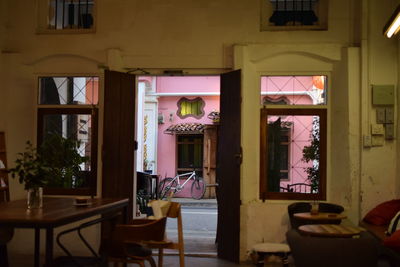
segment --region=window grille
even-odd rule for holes
[[[276,26],[295,25],[313,25],[318,22],[318,18],[314,11],[314,6],[317,0],[270,0],[273,6],[274,10],[273,14],[269,19],[270,23],[272,23]]]
[[[91,29],[94,24],[93,12],[94,8],[94,0],[50,0],[50,5],[49,24],[49,28],[54,29]]]

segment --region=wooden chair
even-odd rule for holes
[[[176,218],[177,222],[178,238],[178,242],[174,243],[166,238],[164,240],[157,242],[146,242],[149,248],[159,249],[158,267],[163,267],[163,249],[176,249],[179,251],[179,255],[180,267],[185,267],[184,260],[184,249],[183,232],[182,225],[181,208],[181,204],[174,202],[170,202],[170,206],[166,215],[169,218]]]
[[[114,262],[114,266],[117,267],[119,263],[135,263],[143,267],[145,266],[145,262],[147,259],[152,267],[156,267],[155,261],[152,257],[152,252],[150,248],[146,247],[146,242],[160,242],[164,239],[165,231],[166,217],[156,220],[147,220],[143,219],[133,220],[129,224],[119,225],[116,226],[111,235],[110,240],[105,240],[100,251],[106,256],[108,262]]]

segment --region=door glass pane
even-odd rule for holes
[[[268,115],[267,140],[268,155],[267,158],[267,183],[269,192],[285,192],[308,193],[318,193],[319,178],[320,138],[320,121],[319,116],[313,115],[281,115]]]
[[[39,80],[39,96],[38,103],[41,105],[94,105],[98,104],[98,93],[99,81],[98,77],[41,77]]]

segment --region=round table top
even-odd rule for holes
[[[358,227],[348,226],[333,224],[313,224],[309,225],[303,225],[298,228],[299,231],[304,234],[312,236],[329,237],[351,237],[357,235],[359,235],[361,231],[364,231],[362,229]]]
[[[312,214],[309,212],[306,212],[302,213],[294,213],[293,215],[295,218],[309,220],[317,220],[315,221],[321,220],[325,221],[330,220],[334,221],[343,219],[347,218],[347,216],[342,214],[332,213],[320,212],[316,214]]]

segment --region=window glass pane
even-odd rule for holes
[[[43,123],[41,148],[46,150],[47,157],[60,166],[61,172],[66,175],[62,178],[56,178],[49,183],[48,187],[67,188],[76,188],[89,187],[90,179],[92,142],[91,138],[92,126],[92,115],[88,114],[44,114],[42,118]],[[63,166],[70,166],[70,162],[75,162],[83,156],[87,159],[79,164],[79,169],[63,169]],[[68,144],[73,146],[73,152],[64,149]]]
[[[79,1],[71,0],[50,0],[49,5],[49,29],[89,29],[93,27],[94,21],[93,14],[94,0],[83,0]]]
[[[327,104],[326,97],[326,92],[327,76],[263,76],[261,79],[261,105],[268,105],[323,105]]]
[[[178,137],[178,168],[183,169],[194,169],[192,168],[200,169],[202,168],[203,154],[203,135],[182,135]]]
[[[98,104],[98,99],[99,77],[41,77],[39,80],[39,96],[38,103],[42,105],[94,105]]]
[[[285,192],[308,193],[318,193],[319,178],[320,140],[320,121],[319,116],[313,115],[281,115],[268,115],[267,140],[268,155],[267,158],[267,184],[269,192]]]
[[[201,118],[204,114],[204,108],[205,104],[204,100],[199,97],[194,99],[188,99],[184,97],[178,101],[178,106],[179,108],[177,114],[179,117],[183,119],[189,117]]]

